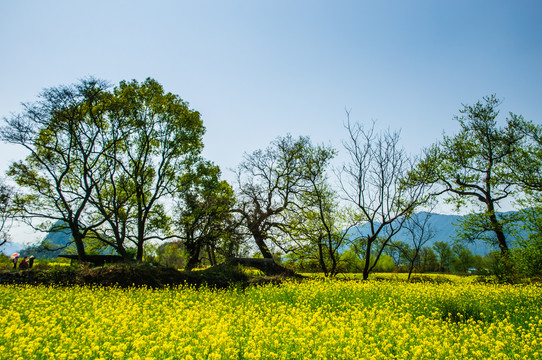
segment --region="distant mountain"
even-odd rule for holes
[[[72,235],[70,230],[66,228],[61,228],[63,222],[59,221],[50,229],[56,228],[60,230],[58,230],[49,232],[44,238],[40,244],[48,244],[52,246],[60,247],[65,246],[72,240]]]
[[[459,223],[463,216],[457,215],[449,215],[434,213],[419,212],[416,216],[430,216],[428,224],[433,231],[435,231],[435,236],[427,242],[424,246],[432,247],[435,242],[439,241],[446,242],[453,246],[454,240]],[[473,254],[483,256],[488,254],[489,252],[498,250],[498,248],[492,246],[486,242],[482,241],[475,241],[473,244],[463,244],[472,251]],[[409,244],[412,242],[410,233],[405,229],[401,229],[393,238],[394,241],[401,241]],[[358,234],[365,236],[369,234],[369,226],[366,224],[352,231],[353,234]],[[511,247],[515,241],[514,237],[508,234],[509,243]]]
[[[32,255],[39,259],[52,259],[63,253],[68,253],[68,249],[73,248],[73,245],[68,245],[72,239],[71,232],[67,229],[61,229],[62,222],[58,222],[52,226],[50,230],[39,244],[25,247],[20,250],[21,256],[27,256]],[[53,231],[55,228],[62,230]]]
[[[2,253],[8,256],[16,252],[20,252],[25,246],[26,245],[14,242],[8,242],[0,247],[0,253]]]
[[[37,258],[52,259],[61,254],[76,254],[76,248],[72,241],[72,235],[70,230],[66,228],[62,228],[63,223],[60,221],[53,225],[48,233],[38,245],[26,247],[20,250],[21,255],[25,256],[28,255],[33,255]],[[98,252],[101,254],[116,254],[116,251],[112,247],[107,247]],[[86,249],[87,253],[88,249]]]
[[[33,255],[38,258],[54,258],[59,254],[64,252],[65,253],[67,249],[66,246],[71,240],[71,232],[67,229],[63,229],[58,231],[52,231],[46,234],[42,241],[36,245],[27,245],[15,242],[10,242],[0,247],[0,252],[1,252],[8,256],[18,251],[22,256]],[[61,222],[57,222],[51,229],[55,227],[60,228]],[[44,248],[53,249],[59,249],[53,251],[47,250]]]

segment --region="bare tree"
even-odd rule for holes
[[[407,173],[413,166],[413,161],[399,145],[400,133],[387,130],[378,134],[375,129],[375,121],[369,129],[364,129],[360,123],[350,123],[350,114],[347,110],[347,120],[345,127],[348,132],[349,138],[344,142],[344,146],[350,158],[350,162],[344,165],[338,176],[345,199],[353,204],[357,211],[359,224],[367,223],[369,231],[366,240],[363,279],[367,279],[369,274],[373,270],[389,241],[401,228],[408,217],[413,213],[417,206],[425,201],[424,192],[425,185],[405,186],[403,180]],[[378,243],[378,248],[372,249]],[[378,237],[382,240],[377,242]]]
[[[291,205],[301,188],[303,177],[300,171],[300,165],[305,149],[310,142],[305,136],[295,140],[290,136],[277,138],[266,150],[258,150],[251,154],[245,154],[245,159],[239,166],[237,172],[237,206],[232,211],[242,216],[243,223],[253,237],[257,246],[264,258],[273,259],[273,255],[266,242],[276,240],[274,233],[283,229],[286,225],[281,216]]]
[[[412,247],[405,248],[401,247],[403,258],[407,259],[409,268],[408,279],[409,281],[416,263],[420,261],[420,254],[422,249],[427,242],[434,238],[436,234],[435,230],[431,226],[430,220],[432,216],[432,212],[421,212],[413,215],[403,224],[403,228],[408,232]]]

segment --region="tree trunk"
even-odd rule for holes
[[[336,255],[333,251],[331,237],[331,233],[330,235],[328,231],[328,252],[332,262],[331,267],[329,271],[329,275],[330,277],[334,277],[337,273],[337,260],[335,255]]]
[[[115,247],[117,252],[122,258],[127,259],[129,258],[129,256],[126,251],[126,250],[122,244]]]
[[[368,236],[365,254],[365,262],[363,272],[363,280],[367,280],[369,275],[370,260],[371,250],[371,246],[374,240],[373,238],[369,237]]]
[[[499,222],[494,213],[491,213],[490,217],[490,221],[497,238],[499,248],[503,257],[508,256],[509,252],[509,249],[507,244],[505,235],[502,229],[502,224]]]
[[[193,241],[185,243],[185,246],[189,256],[187,263],[184,270],[186,271],[190,271],[195,268],[198,264],[199,262],[199,258],[201,249],[201,245],[199,241]]]
[[[253,232],[253,236],[258,247],[260,251],[264,258],[269,259],[273,259],[273,256],[265,242],[265,236],[258,232]]]
[[[69,224],[70,228],[76,248],[78,256],[79,261],[84,261],[86,255],[84,245],[83,239],[83,235],[80,232],[77,223],[72,222]]]
[[[407,280],[410,280],[411,276],[412,273],[415,265],[415,263],[419,255],[419,248],[416,248],[415,251],[415,253],[410,263],[409,271]]]
[[[410,280],[412,272],[413,272],[414,265],[414,261],[413,259],[410,263],[408,276],[407,279],[408,280]]]
[[[323,256],[323,247],[320,241],[318,244],[319,261],[321,269],[325,276],[327,277],[328,273],[327,266],[326,268],[325,262]]]
[[[184,271],[190,271],[194,269],[197,266],[199,258],[190,256],[184,269]]]
[[[145,224],[143,220],[142,219],[138,219],[137,234],[137,248],[136,261],[141,262],[142,262],[143,258],[144,250],[144,234]]]
[[[209,244],[207,244],[206,248],[208,256],[209,261],[211,266],[213,266],[217,265],[215,252],[213,246]]]
[[[503,262],[504,270],[504,276],[510,280],[513,275],[513,267],[510,256],[510,251],[506,241],[506,238],[503,230],[502,225],[497,218],[495,214],[493,204],[489,202],[488,206],[489,214],[489,218],[494,232],[497,238],[498,245],[501,252],[501,257]]]

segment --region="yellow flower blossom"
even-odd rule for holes
[[[242,292],[183,287],[159,290],[140,288],[60,287],[0,285],[0,359],[314,359],[404,359],[462,359],[499,358],[539,359],[542,352],[542,319],[539,315],[542,307],[542,287],[534,285],[486,285],[464,282],[436,284],[427,283],[375,282],[313,280],[300,283],[285,283],[279,287],[263,286],[246,289]]]

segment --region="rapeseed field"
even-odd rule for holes
[[[64,287],[0,285],[0,359],[49,359],[53,360],[78,359],[540,359],[542,352],[542,287],[534,285],[509,285],[409,283],[385,281],[337,281],[314,280],[297,283],[229,290],[195,289],[187,286],[173,289]]]

